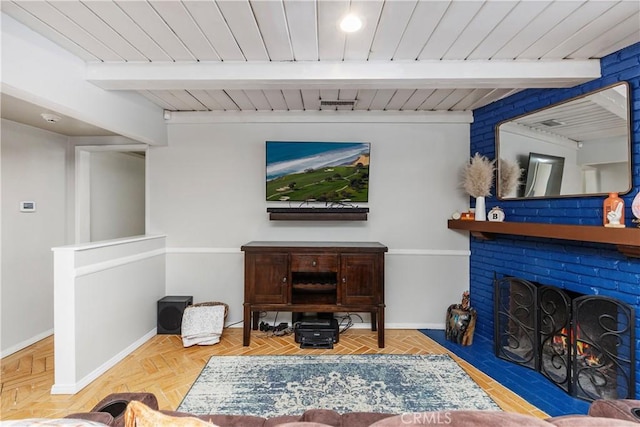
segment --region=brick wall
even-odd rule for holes
[[[493,339],[493,295],[492,280],[496,272],[499,276],[511,275],[585,294],[599,294],[619,299],[633,306],[636,314],[636,365],[640,354],[640,258],[626,258],[611,245],[511,236],[501,236],[494,241],[485,241],[471,238],[470,281],[471,302],[478,312],[477,333]],[[625,200],[627,225],[633,217],[630,208],[632,199],[640,190],[640,42],[601,59],[601,78],[572,88],[527,90],[474,111],[474,122],[471,127],[471,154],[478,152],[490,158],[495,158],[495,126],[502,121],[620,81],[629,81],[631,96],[632,162],[633,187],[630,193],[621,197]],[[502,206],[508,221],[601,225],[603,196],[523,201],[503,201],[487,197],[487,208]],[[636,398],[640,397],[640,369],[636,371]]]

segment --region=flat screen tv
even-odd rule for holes
[[[313,202],[338,203],[368,202],[369,178],[370,143],[354,142],[320,142],[266,141],[266,200],[286,202]]]
[[[529,155],[524,196],[525,197],[548,196],[555,196],[560,195],[565,158],[561,157],[531,152]]]

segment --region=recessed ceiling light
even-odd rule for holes
[[[61,117],[58,116],[53,114],[47,113],[41,113],[41,117],[46,121],[49,123],[56,123],[61,120]]]
[[[348,33],[357,31],[362,28],[362,20],[357,16],[353,14],[348,14],[341,20],[340,26],[341,30]]]

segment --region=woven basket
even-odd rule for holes
[[[212,302],[204,302],[191,305],[194,307],[205,306],[212,306],[223,305],[224,307],[224,318],[226,319],[228,314],[228,310],[229,308],[228,304],[221,302],[214,301]]]

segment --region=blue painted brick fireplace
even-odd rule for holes
[[[476,334],[493,341],[493,284],[494,272],[500,276],[510,275],[584,294],[609,296],[628,303],[635,308],[636,342],[636,398],[640,398],[640,371],[637,367],[640,353],[640,258],[626,258],[611,245],[503,235],[489,242],[470,237],[470,284],[471,302],[478,312]],[[632,199],[640,190],[640,42],[607,56],[601,60],[601,78],[572,88],[562,89],[534,89],[521,92],[474,111],[474,121],[471,127],[471,156],[477,152],[490,158],[495,158],[495,126],[502,121],[620,81],[627,81],[630,86],[631,97],[632,161],[633,187],[630,193],[622,196],[625,201],[627,226],[633,216],[630,209]],[[602,204],[605,196],[520,201],[502,201],[492,197],[487,199],[487,208],[500,205],[504,210],[507,221],[600,225],[602,220]]]

